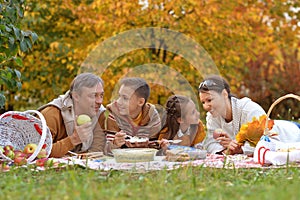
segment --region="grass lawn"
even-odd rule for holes
[[[216,199],[253,199],[257,200],[266,199],[281,199],[298,200],[300,196],[300,173],[299,168],[277,169],[222,169],[198,167],[186,167],[171,171],[162,170],[145,173],[136,173],[128,171],[115,171],[105,172],[101,171],[84,169],[80,167],[71,167],[58,170],[52,169],[44,171],[35,171],[25,168],[12,169],[8,172],[4,172],[0,173],[0,199],[6,200],[11,199],[98,199],[172,199],[176,200],[183,199],[207,199],[211,200]]]

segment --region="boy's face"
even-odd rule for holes
[[[131,118],[135,118],[140,113],[145,100],[143,99],[145,98],[138,97],[134,92],[134,90],[129,87],[122,85],[121,86],[119,90],[119,96],[117,100],[117,102],[120,114],[130,116]]]

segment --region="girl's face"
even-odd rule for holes
[[[204,92],[200,92],[199,95],[201,103],[202,102],[204,110],[208,112],[210,112],[213,117],[221,116],[225,118],[226,114],[226,102],[228,99],[228,95],[226,95],[226,90],[223,90],[221,94],[216,92],[216,91],[211,90],[211,91]]]
[[[187,104],[184,109],[184,111],[181,111],[185,114],[184,115],[182,118],[182,122],[186,124],[198,124],[200,116],[200,114],[196,108],[196,107],[193,101],[191,99]]]

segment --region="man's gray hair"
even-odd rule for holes
[[[81,73],[75,77],[71,83],[70,88],[70,93],[74,92],[75,91],[80,93],[82,88],[84,87],[91,88],[100,83],[101,83],[102,87],[104,86],[104,83],[102,79],[98,76],[94,74],[90,73]]]

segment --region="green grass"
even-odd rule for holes
[[[299,187],[300,181],[300,172],[298,168],[280,169],[223,169],[196,167],[187,167],[171,171],[154,171],[146,173],[139,173],[119,171],[112,171],[108,172],[89,170],[78,167],[71,167],[71,168],[59,170],[34,171],[26,168],[13,169],[8,172],[4,172],[0,173],[0,199],[164,199],[162,200],[171,199],[177,200],[184,199],[207,199],[211,200],[216,199],[276,199],[299,199],[300,193]]]

